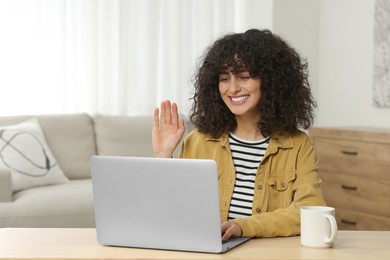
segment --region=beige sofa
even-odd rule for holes
[[[50,115],[28,116],[0,117],[0,127],[16,124],[36,117],[48,146],[67,180],[60,179],[63,183],[40,186],[40,185],[15,191],[13,187],[14,180],[11,176],[11,170],[3,165],[0,169],[0,227],[94,227],[94,220],[93,201],[90,170],[90,159],[92,155],[152,156],[151,133],[153,121],[152,116],[139,117],[119,116],[106,116],[102,115],[92,116],[85,114],[71,114],[67,115]],[[5,138],[2,131],[3,145],[0,151],[0,156],[9,149],[16,150],[8,140],[13,137],[12,141],[16,140],[15,135]]]

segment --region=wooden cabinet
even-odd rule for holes
[[[323,183],[323,191],[325,199],[328,205],[336,208],[336,218],[340,229],[365,230],[390,230],[390,129],[327,128],[313,128],[308,132],[314,141],[317,154],[319,161],[319,173]]]

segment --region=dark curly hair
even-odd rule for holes
[[[272,136],[272,134],[295,133],[300,127],[306,129],[310,127],[314,119],[314,110],[316,103],[312,96],[308,79],[307,62],[286,42],[280,37],[267,30],[251,29],[243,33],[228,34],[214,42],[206,51],[203,57],[201,57],[200,64],[194,77],[195,91],[190,116],[191,121],[201,132],[209,134],[214,137],[218,137],[228,131],[232,131],[236,126],[236,120],[234,115],[225,104],[219,93],[219,75],[229,69],[236,73],[248,71],[252,78],[259,78],[261,82],[261,97],[258,106],[258,111],[260,115],[260,121],[256,123],[263,136]]]

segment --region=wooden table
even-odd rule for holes
[[[308,248],[300,245],[300,237],[253,239],[242,245],[224,254],[212,254],[156,250],[129,248],[109,247],[99,245],[96,239],[95,229],[63,229],[19,228],[0,228],[0,259],[7,259],[355,259],[390,259],[390,231],[339,231],[338,238],[333,248],[327,249]]]

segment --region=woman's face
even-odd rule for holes
[[[257,106],[260,100],[261,94],[261,82],[259,78],[252,78],[247,70],[236,74],[234,74],[231,72],[227,72],[219,75],[219,91],[222,98],[224,102],[233,114],[237,117],[248,117],[252,119],[258,119],[259,115],[257,110]]]

